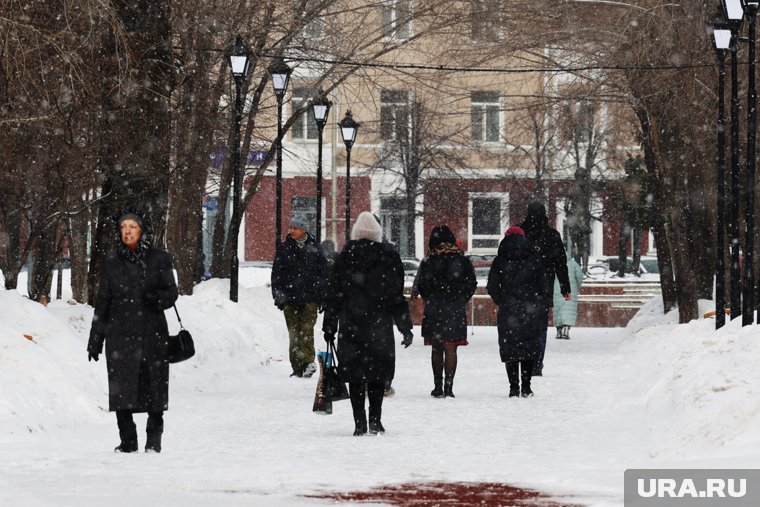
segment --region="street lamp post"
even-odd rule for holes
[[[240,175],[241,169],[240,155],[242,110],[242,103],[241,99],[242,91],[251,63],[251,52],[238,34],[232,51],[228,55],[231,72],[235,83],[235,110],[233,155],[232,159],[233,181],[232,224],[239,223],[241,188],[241,179]],[[239,269],[238,248],[238,234],[232,234],[230,286],[230,301],[238,302],[238,273]]]
[[[343,119],[338,125],[347,151],[346,160],[346,188],[345,221],[345,241],[347,244],[350,239],[350,219],[351,215],[350,206],[350,193],[351,189],[350,182],[350,162],[351,150],[356,138],[356,135],[360,124],[353,119],[351,111],[347,110]]]
[[[269,69],[275,94],[277,101],[277,132],[276,155],[276,202],[275,221],[276,237],[275,246],[280,245],[282,234],[282,126],[282,107],[290,76],[292,69],[287,65],[283,59],[278,59]]]
[[[732,37],[732,32],[726,23],[715,23],[713,27],[713,41],[719,63],[717,145],[716,165],[717,181],[716,258],[715,278],[716,329],[719,329],[725,325],[725,267],[724,263],[725,253],[725,98],[725,52],[730,48]]]
[[[741,275],[739,265],[741,242],[739,227],[740,179],[739,169],[740,161],[739,136],[739,119],[738,78],[737,43],[744,13],[740,0],[721,0],[724,18],[728,23],[731,30],[731,133],[731,166],[730,179],[731,183],[730,214],[729,230],[731,255],[730,272],[731,283],[730,296],[731,320],[739,317],[742,313],[742,294]]]
[[[322,165],[323,132],[332,102],[327,99],[321,89],[317,96],[313,101],[312,105],[312,109],[318,130],[318,152],[317,169],[316,192],[316,240],[317,244],[321,244],[321,229],[322,207],[322,186],[323,182]]]
[[[756,21],[760,0],[741,0],[744,11],[748,18],[748,41],[749,47],[748,58],[749,62],[748,69],[747,140],[747,164],[745,198],[745,241],[743,265],[744,272],[742,314],[742,326],[754,324],[755,300],[754,253],[754,214],[756,134],[757,108],[757,92],[755,82],[755,65]]]

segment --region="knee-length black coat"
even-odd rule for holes
[[[336,260],[331,276],[323,326],[323,333],[337,335],[337,352],[340,373],[344,381],[377,383],[392,379],[395,371],[395,344],[393,327],[394,323],[401,332],[412,330],[412,325],[407,302],[403,293],[403,277],[397,270],[397,253],[385,250],[384,244],[365,239],[350,242]]]
[[[422,262],[419,269],[418,290],[425,303],[424,315],[422,325],[422,336],[430,340],[461,341],[466,340],[467,332],[466,305],[476,290],[477,282],[471,261],[459,252],[447,252],[439,254],[432,254]]]
[[[537,360],[540,355],[540,343],[541,327],[546,325],[545,279],[546,275],[545,270],[540,260],[532,251],[530,241],[519,235],[512,235],[503,239],[489,272],[487,291],[498,308],[497,320],[500,356],[503,362]]]
[[[88,347],[90,353],[102,352],[104,341],[109,383],[109,407],[110,411],[131,410],[136,412],[165,411],[168,407],[169,364],[168,359],[168,330],[164,310],[172,307],[178,296],[170,257],[166,252],[149,247],[139,248],[137,254],[130,252],[122,244],[118,250],[109,252],[103,259],[98,293]]]

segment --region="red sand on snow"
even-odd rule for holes
[[[413,507],[454,505],[458,506],[505,507],[578,507],[577,504],[561,503],[549,500],[550,497],[539,492],[498,483],[455,483],[437,482],[435,483],[411,483],[377,488],[367,491],[336,493],[329,493],[321,495],[309,495],[307,497],[349,502],[384,503],[390,505],[408,506]]]

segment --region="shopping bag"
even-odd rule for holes
[[[347,388],[346,383],[342,380],[338,371],[337,362],[337,355],[334,343],[330,342],[328,347],[329,351],[327,355],[325,377],[325,383],[332,402],[349,399],[349,392]]]
[[[332,414],[332,399],[331,394],[326,382],[326,372],[329,370],[326,364],[328,352],[317,352],[317,358],[320,372],[318,377],[315,395],[313,405],[313,412],[318,414],[325,415]]]

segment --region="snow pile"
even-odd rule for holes
[[[92,400],[104,398],[106,389],[105,372],[100,368],[88,368],[86,350],[86,336],[77,332],[77,321],[85,315],[70,315],[74,322],[59,318],[50,309],[29,300],[12,291],[0,291],[0,402],[0,429],[10,433],[25,432],[32,433],[79,423],[102,414]]]
[[[760,454],[760,369],[756,368],[755,359],[760,356],[760,343],[757,326],[741,327],[741,317],[716,332],[714,319],[699,319],[684,325],[677,325],[677,310],[662,316],[662,301],[658,298],[649,302],[628,325],[620,352],[629,358],[632,368],[638,372],[636,391],[640,393],[644,403],[651,440],[647,447],[650,457],[673,462],[704,455],[726,459],[726,467],[755,467],[757,462],[751,457]],[[701,301],[700,314],[712,309],[714,302]]]
[[[97,363],[87,361],[86,347],[93,311],[90,306],[53,301],[47,308],[12,291],[0,291],[0,428],[12,432],[33,432],[74,425],[106,415],[108,408],[106,371],[102,360]],[[281,361],[287,357],[287,343],[280,339],[285,330],[281,313],[273,306],[269,289],[262,287],[240,288],[240,304],[229,301],[229,280],[213,279],[196,286],[193,296],[181,296],[176,304],[184,326],[192,333],[196,346],[196,355],[192,361],[175,365],[171,368],[171,377],[187,388],[202,389],[210,378],[222,380],[258,369],[272,361]],[[170,333],[176,333],[180,329],[174,310],[167,310]],[[201,376],[192,373],[202,367],[205,373]]]

